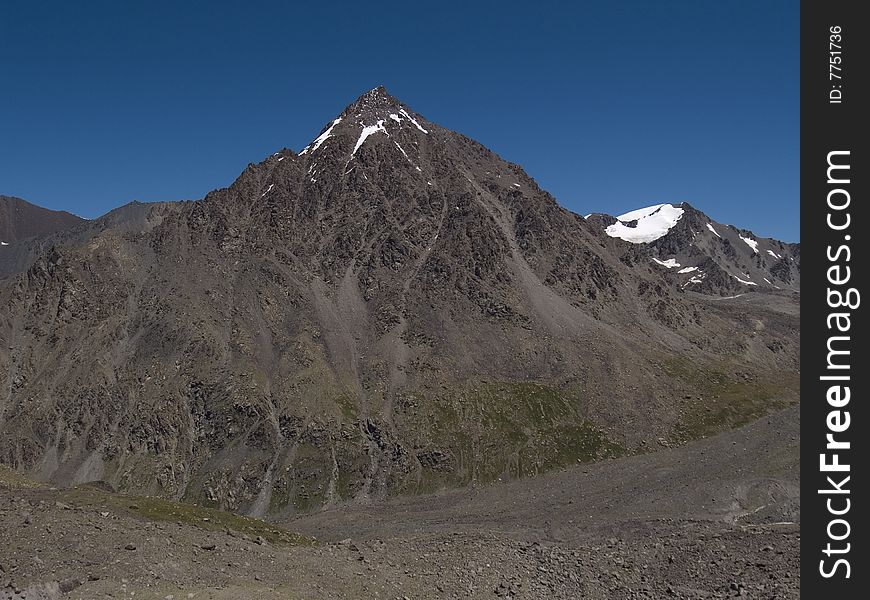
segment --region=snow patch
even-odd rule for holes
[[[411,162],[411,160],[406,153],[399,143],[394,141],[394,142],[396,146],[401,152],[406,159],[410,162]]]
[[[691,284],[701,284],[706,277],[706,273],[700,270],[697,274],[692,276],[682,287],[684,288]],[[680,273],[687,272],[691,272],[691,270],[697,270],[697,267],[688,267],[680,271]]]
[[[686,267],[682,269],[681,269],[677,272],[683,274],[692,272],[699,269],[697,268],[699,267],[692,266],[690,267]]]
[[[775,258],[777,259],[781,259],[782,257],[778,255],[774,252],[773,251],[768,249],[767,252],[769,254]]]
[[[382,131],[389,136],[384,126],[384,120],[380,118],[375,125],[365,126],[363,128],[352,152],[351,156],[355,155],[355,153],[362,145],[369,136],[379,131]]]
[[[709,230],[715,235],[720,238],[721,238],[721,236],[713,227],[711,223],[707,223],[706,225]]]
[[[8,246],[9,244],[10,243],[0,241],[0,246]]]
[[[331,135],[334,128],[342,119],[338,116],[329,127],[308,146],[307,146],[298,154],[301,156],[310,150],[312,153],[318,149]]]
[[[617,222],[607,227],[605,231],[609,236],[619,238],[629,242],[638,244],[652,242],[664,236],[679,220],[683,214],[683,209],[669,204],[660,204],[629,212],[617,217]],[[637,221],[634,227],[625,224],[633,221]]]
[[[267,189],[261,196],[261,198],[268,194],[273,188],[274,186],[274,184],[270,184]]]
[[[410,116],[404,108],[400,109],[400,113],[411,121],[418,129],[424,133],[428,134],[429,132],[418,123],[414,118]]]
[[[743,237],[743,236],[738,234],[741,240],[742,240],[748,245],[752,248],[755,253],[758,253],[758,243],[757,241],[750,238]]]
[[[653,257],[652,260],[661,265],[669,269],[671,268],[680,267],[681,265],[677,263],[675,258],[667,259],[666,261],[662,261],[658,259]]]
[[[746,285],[757,286],[757,284],[751,281],[746,280],[742,279],[741,278],[734,275],[730,275],[736,279],[740,282]]]
[[[419,122],[413,117],[402,107],[399,112],[401,114],[392,113],[388,115],[389,118],[396,122],[401,124],[402,120],[402,117],[406,118],[412,122],[418,129],[424,133],[428,134],[429,132],[419,124]]]

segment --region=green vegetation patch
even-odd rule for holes
[[[28,489],[44,487],[41,483],[29,479],[24,475],[4,465],[0,465],[0,487],[15,489]]]
[[[608,439],[606,433],[578,413],[576,398],[564,390],[536,383],[520,382],[494,382],[480,384],[442,396],[431,402],[412,402],[413,406],[433,407],[425,414],[405,414],[414,421],[405,425],[414,427],[427,438],[427,443],[416,453],[420,468],[405,480],[400,488],[401,493],[429,493],[440,488],[530,476],[570,465],[625,454],[624,447]]]
[[[693,398],[682,407],[682,414],[672,433],[672,442],[680,443],[707,437],[720,432],[740,427],[792,403],[789,398],[797,399],[799,386],[797,375],[744,375],[733,374],[720,367],[701,366],[683,358],[672,358],[664,363],[662,367],[665,372],[698,392],[700,398]]]
[[[359,416],[357,407],[352,397],[348,394],[340,394],[335,397],[335,402],[339,408],[343,419],[345,423],[352,423],[358,420]]]
[[[153,497],[142,497],[117,494],[105,494],[94,489],[84,486],[68,490],[64,495],[72,503],[101,504],[107,509],[132,513],[152,521],[172,522],[211,531],[232,531],[251,537],[261,537],[273,544],[291,546],[317,544],[315,539],[299,534],[291,532],[264,521],[210,508]]]

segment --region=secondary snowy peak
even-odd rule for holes
[[[667,234],[676,224],[683,215],[683,209],[669,204],[658,204],[626,213],[616,217],[616,222],[607,227],[605,231],[609,236],[622,239],[635,244],[648,243],[656,240]]]
[[[677,205],[660,204],[628,212],[617,217],[595,213],[588,218],[610,236],[630,242],[638,246],[633,252],[647,255],[654,269],[674,279],[683,289],[720,295],[742,290],[764,288],[768,290],[798,291],[800,283],[800,244],[787,244],[774,239],[758,237],[750,231],[716,222],[686,202]]]

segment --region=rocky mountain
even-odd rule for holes
[[[664,236],[643,247],[609,236],[601,225],[565,210],[517,165],[508,163],[474,140],[437,125],[377,87],[351,104],[298,153],[286,148],[245,169],[230,187],[213,191],[200,201],[135,206],[131,218],[109,219],[47,243],[6,267],[0,297],[0,462],[59,485],[100,479],[119,489],[188,500],[254,515],[284,516],[328,505],[521,477],[576,463],[674,445],[738,425],[798,400],[798,295],[770,286],[733,299],[691,293],[675,273],[648,258],[671,259]],[[759,251],[787,249],[759,240]],[[690,220],[687,206],[673,231]],[[692,264],[683,243],[679,260]]]
[[[43,208],[16,197],[0,195],[0,246],[8,246],[14,243],[35,237],[39,237],[76,226],[85,222],[82,218],[65,211],[56,211]]]
[[[607,235],[624,240],[639,247],[634,252],[635,256],[646,257],[668,272],[675,282],[685,289],[702,293],[723,295],[742,293],[756,289],[769,289],[797,292],[800,286],[800,245],[781,242],[770,238],[760,238],[750,231],[716,222],[684,201],[680,205],[662,204],[640,209],[615,217],[603,214],[588,215],[588,220],[602,227]]]

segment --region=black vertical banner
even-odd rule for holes
[[[870,226],[864,206],[868,201],[868,123],[870,106],[866,83],[870,69],[870,24],[861,15],[862,2],[812,0],[801,2],[801,284],[802,290],[801,349],[801,587],[804,598],[865,599],[870,589],[870,533],[867,528],[870,440],[870,413],[867,409],[869,370],[864,300],[866,274],[870,264],[867,240]]]

